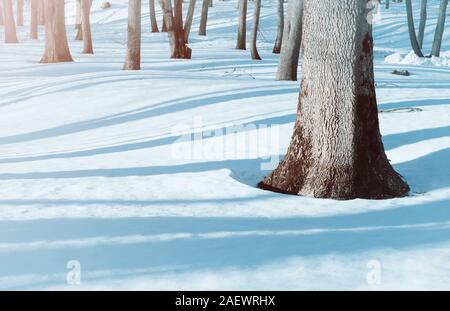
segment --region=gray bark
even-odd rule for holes
[[[193,17],[195,9],[196,0],[190,0],[187,14],[184,26],[185,40],[187,44],[189,42],[189,38],[192,25]]]
[[[14,19],[14,12],[13,7],[12,0],[3,0],[3,6],[5,29],[5,43],[18,43],[18,40],[16,31],[16,27]]]
[[[290,145],[285,157],[278,167],[259,184],[260,188],[278,192],[320,198],[349,199],[361,198],[370,199],[381,199],[406,196],[410,188],[392,168],[385,154],[380,134],[373,71],[373,39],[366,19],[367,11],[367,0],[305,0],[304,15],[302,82],[296,121]]]
[[[38,1],[40,0],[31,0],[31,5],[30,3],[31,8],[30,9],[31,13],[30,26],[30,38],[33,39],[38,39],[38,17],[39,19],[38,13],[39,15],[38,10],[39,5]]]
[[[239,0],[239,12],[238,25],[237,38],[236,49],[246,50],[246,24],[247,8],[248,0]]]
[[[261,0],[254,0],[254,9],[253,22],[253,26],[251,36],[251,42],[250,46],[251,52],[251,56],[253,60],[261,60],[261,58],[258,52],[257,47],[257,36],[258,32],[260,15],[261,7]]]
[[[426,24],[427,18],[427,0],[421,0],[420,22],[419,27],[418,39],[418,43],[421,50],[423,47],[423,42]]]
[[[91,9],[93,0],[81,0],[82,22],[83,44],[83,49],[82,53],[89,54],[93,54],[92,37],[91,33],[90,16]]]
[[[155,0],[150,0],[149,3],[149,11],[151,23],[151,29],[152,33],[160,32],[159,31],[159,30],[156,17],[155,4]]]
[[[407,14],[407,19],[409,34],[411,45],[415,54],[420,57],[423,57],[423,54],[419,45],[416,34],[415,30],[414,19],[413,15],[412,8],[411,0],[407,0],[405,1]]]
[[[433,43],[432,52],[432,56],[440,57],[440,53],[443,35],[444,31],[446,16],[446,11],[448,4],[448,0],[441,0],[440,4],[438,20]]]
[[[288,16],[284,26],[283,36],[280,56],[276,79],[281,80],[296,81],[298,68],[300,48],[301,46],[303,26],[303,4],[304,0],[291,0],[288,5]]]
[[[198,35],[206,36],[204,35],[206,35],[207,17],[208,19],[209,1],[211,0],[203,0],[202,5],[201,17],[200,22]]]
[[[140,70],[141,62],[141,0],[129,0],[128,5],[128,32],[127,43],[127,51],[125,63],[123,69],[126,70]]]
[[[278,0],[277,15],[277,35],[273,50],[273,53],[278,54],[280,53],[281,49],[283,33],[284,23],[284,0]]]

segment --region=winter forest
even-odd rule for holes
[[[445,0],[19,0],[0,0],[0,290],[34,289],[57,290],[395,290],[450,289],[450,10]]]

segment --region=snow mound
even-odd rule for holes
[[[441,53],[440,57],[434,57],[434,56],[430,58],[426,57],[419,57],[412,51],[404,56],[400,53],[395,53],[390,55],[385,58],[384,63],[389,64],[417,65],[426,65],[441,66],[450,67],[450,51],[442,52]]]

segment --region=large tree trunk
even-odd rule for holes
[[[23,20],[24,14],[24,0],[17,0],[17,26],[23,26],[24,24],[24,18]]]
[[[203,0],[202,5],[201,17],[200,21],[199,30],[198,34],[204,36],[206,35],[206,30],[208,14],[209,6],[209,1],[211,0]]]
[[[186,43],[189,43],[189,38],[192,25],[193,17],[195,9],[196,0],[190,0],[187,14],[184,26],[185,39]]]
[[[439,57],[440,53],[445,24],[446,16],[446,11],[448,4],[448,0],[441,0],[440,4],[438,20],[434,38],[432,50],[432,56]]]
[[[125,63],[123,69],[126,70],[140,70],[141,60],[141,0],[129,0],[128,11],[128,28],[127,51]]]
[[[174,0],[174,10],[172,7],[171,0],[160,0],[161,6],[163,10],[168,34],[169,38],[169,42],[171,49],[171,58],[182,59],[190,59],[192,51],[187,45],[185,39],[185,35],[183,27],[182,6],[182,0]]]
[[[248,0],[239,0],[239,14],[238,25],[237,38],[236,49],[246,50],[246,24],[247,8]]]
[[[13,7],[12,0],[3,0],[4,21],[5,25],[5,43],[18,43],[18,40],[16,32],[16,27],[14,19],[14,12]]]
[[[76,4],[75,23],[76,33],[75,40],[79,41],[83,40],[82,23],[82,16],[81,1],[83,0],[76,0]]]
[[[159,31],[158,25],[157,23],[155,5],[155,0],[150,0],[149,3],[149,10],[151,25],[151,29],[152,33],[160,32]]]
[[[31,10],[30,29],[30,38],[35,40],[38,39],[38,25],[39,11],[38,13],[39,5],[39,0],[31,0],[31,5],[30,12]]]
[[[64,1],[58,0],[45,0],[45,38],[46,36],[45,45],[45,51],[40,63],[46,63],[69,62],[73,61],[69,48],[67,39],[65,21],[65,5]]]
[[[89,54],[93,54],[92,35],[91,36],[90,14],[93,0],[81,0],[82,20],[83,43],[83,49],[82,53]]]
[[[251,35],[251,43],[250,47],[251,51],[251,56],[253,60],[261,60],[261,58],[258,52],[257,47],[257,36],[258,32],[260,15],[261,7],[261,0],[254,0],[254,8],[253,23],[253,27]]]
[[[415,30],[414,19],[413,15],[412,8],[411,0],[407,0],[405,1],[407,14],[407,19],[409,34],[411,45],[415,54],[420,57],[424,56],[419,45],[416,34]]]
[[[289,1],[288,8],[288,15],[284,27],[281,51],[276,79],[281,80],[296,81],[298,68],[300,48],[301,47],[303,23],[303,0],[295,0]]]
[[[420,22],[419,26],[418,43],[421,50],[423,47],[423,42],[425,29],[426,25],[427,17],[427,0],[421,0],[421,7]]]
[[[348,199],[360,198],[373,199],[381,199],[406,196],[409,190],[408,186],[392,168],[385,154],[380,134],[374,81],[373,62],[373,39],[366,20],[367,8],[367,0],[305,0],[304,15],[302,82],[296,122],[290,146],[285,157],[276,169],[259,184],[261,188],[279,192],[321,198]]]
[[[278,0],[277,15],[278,16],[277,21],[277,35],[273,50],[273,53],[278,54],[280,53],[281,49],[283,33],[284,23],[284,0]]]

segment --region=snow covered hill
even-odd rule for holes
[[[20,44],[0,46],[0,289],[346,289],[450,289],[450,28],[447,23],[441,58],[422,62],[411,57],[404,5],[393,3],[389,11],[382,9],[380,22],[374,26],[376,79],[382,135],[388,157],[412,188],[411,197],[380,201],[359,200],[335,201],[282,195],[256,189],[255,185],[286,152],[295,119],[299,83],[274,81],[278,56],[271,53],[276,31],[276,1],[263,1],[258,47],[263,61],[251,61],[249,52],[234,50],[237,18],[236,1],[216,1],[210,11],[206,38],[197,36],[199,14],[195,15],[191,38],[192,60],[170,60],[166,33],[150,34],[148,1],[143,1],[143,47],[141,72],[121,71],[125,55],[127,0],[113,0],[111,9],[99,10],[99,1],[95,1],[92,19],[95,55],[81,55],[81,43],[73,41],[73,2],[67,1],[68,28],[74,63],[42,65],[37,63],[43,51],[43,28],[38,41],[28,40],[28,27],[18,27]],[[430,6],[424,49],[430,49],[435,27],[438,1],[432,0]],[[81,285],[68,285],[66,279],[77,267],[80,263]],[[411,71],[411,77],[390,74],[394,69]]]

